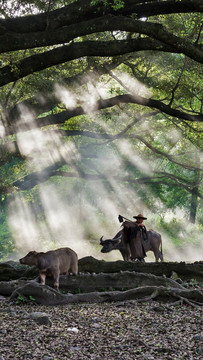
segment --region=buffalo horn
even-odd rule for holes
[[[104,242],[103,239],[103,235],[100,239],[100,243],[102,246]]]

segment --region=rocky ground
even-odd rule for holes
[[[161,304],[155,301],[140,303],[132,300],[118,303],[67,305],[54,306],[50,307],[23,303],[23,299],[18,299],[19,304],[9,303],[2,298],[0,304],[0,360],[61,360],[72,359],[76,360],[95,359],[108,360],[124,359],[161,360],[168,359],[178,360],[183,359],[192,360],[203,359],[203,312],[201,307],[194,307],[189,304]]]

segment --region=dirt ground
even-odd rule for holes
[[[50,307],[31,304],[9,304],[4,300],[0,301],[0,360],[61,360],[72,359],[76,360],[95,359],[107,360],[123,359],[161,360],[168,359],[179,360],[183,359],[190,360],[203,359],[203,308],[195,308],[187,304],[181,305],[161,304],[155,301],[144,303],[138,303],[132,300],[120,303],[115,303],[68,305]],[[41,325],[29,317],[32,312],[42,312],[47,314],[49,321],[47,325]]]

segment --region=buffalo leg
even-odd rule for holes
[[[72,264],[71,269],[70,267],[69,273],[73,273],[71,274],[76,275],[78,274],[78,264],[76,263],[74,264]]]
[[[159,251],[155,253],[154,251],[155,261],[155,262],[159,262],[159,258],[162,263],[163,261],[163,255],[161,251]]]
[[[162,263],[164,261],[162,252],[160,250],[159,253],[159,257]]]
[[[122,255],[124,261],[129,261],[130,259],[131,253],[129,244],[127,243],[125,247],[122,249],[120,249],[120,251]]]
[[[43,285],[45,285],[46,278],[46,274],[44,273],[40,273],[40,283]]]
[[[58,292],[59,290],[59,279],[60,275],[59,271],[57,271],[53,273],[54,281],[54,287]]]

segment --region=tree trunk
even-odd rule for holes
[[[194,194],[193,192],[191,197],[190,212],[190,216],[189,220],[191,223],[195,223],[196,219],[196,215],[198,204],[198,191],[200,180],[200,171],[198,170],[194,170],[194,185],[193,190],[197,190],[196,191]],[[196,155],[197,161],[197,165],[200,165],[200,160]]]
[[[196,215],[198,202],[198,198],[196,194],[192,194],[191,197],[190,213],[190,217],[189,220],[191,223],[195,223],[196,219]]]

